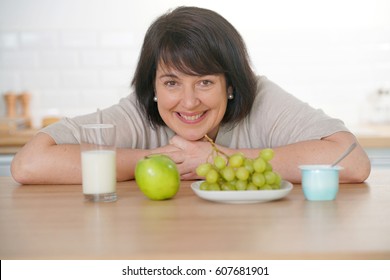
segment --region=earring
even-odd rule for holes
[[[228,89],[228,99],[231,100],[234,98],[233,92],[233,88],[230,86]]]
[[[154,96],[153,100],[155,101],[153,102],[157,102],[158,101],[157,96]]]

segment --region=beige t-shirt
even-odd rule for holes
[[[216,143],[231,148],[272,148],[305,140],[320,139],[340,131],[348,131],[342,121],[328,116],[321,110],[315,109],[291,95],[262,75],[258,79],[258,91],[250,114],[232,129],[221,126],[217,136]],[[172,130],[164,126],[153,129],[137,104],[135,94],[131,94],[125,98],[121,99],[119,103],[101,111],[104,123],[114,123],[117,128],[117,147],[124,148],[151,149],[168,144],[169,139],[175,134]],[[51,136],[57,144],[71,143],[76,144],[80,141],[79,124],[96,123],[97,112],[91,114],[70,118],[66,118],[41,130]]]

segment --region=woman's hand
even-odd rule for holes
[[[171,149],[171,151],[163,153],[169,156],[177,164],[179,171],[181,175],[181,179],[186,180],[190,180],[199,179],[195,172],[198,165],[205,162],[212,151],[212,147],[210,143],[206,141],[188,141],[181,137],[176,135],[170,141],[171,145],[177,148],[177,150]]]

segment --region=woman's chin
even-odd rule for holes
[[[178,135],[186,140],[191,141],[197,141],[203,139],[205,135],[200,135],[186,134],[178,133]]]

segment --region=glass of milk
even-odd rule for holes
[[[115,145],[116,129],[114,124],[86,124],[81,126],[81,152],[82,174],[82,181],[83,193],[86,200],[97,202],[109,202],[117,200],[116,187],[116,150]]]

